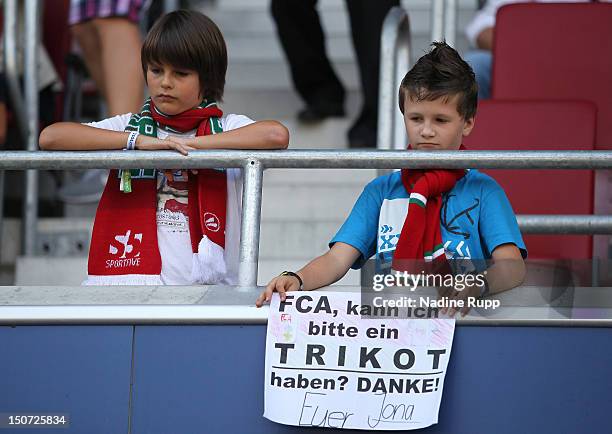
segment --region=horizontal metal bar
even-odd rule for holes
[[[369,151],[347,150],[294,150],[272,151],[205,150],[207,151],[192,151],[187,157],[171,151],[4,151],[0,160],[0,170],[46,169],[53,170],[69,169],[110,168],[127,169],[136,167],[143,168],[185,169],[211,167],[244,167],[252,157],[261,162],[264,168],[378,168],[382,169],[407,168],[450,168],[533,169],[612,169],[612,151],[410,151],[400,151],[378,150]]]
[[[612,234],[612,216],[606,215],[518,215],[517,220],[522,232],[532,234]]]

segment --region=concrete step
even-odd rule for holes
[[[276,25],[270,11],[269,6],[265,9],[249,9],[238,12],[235,10],[224,9],[220,4],[220,7],[208,9],[208,16],[218,25],[226,40],[230,40],[236,36],[242,36],[251,35],[251,36],[272,34],[276,35]],[[326,36],[330,37],[337,36],[345,36],[350,34],[348,16],[342,4],[339,9],[325,10],[320,16],[321,22]]]
[[[220,0],[222,1],[215,2],[211,9],[216,9],[226,11],[238,11],[243,12],[269,10],[269,0]],[[318,9],[326,11],[332,10],[343,9],[345,3],[341,0],[320,0],[317,5]],[[204,10],[206,10],[205,6]]]
[[[262,201],[262,221],[275,224],[290,221],[316,222],[323,221],[343,221],[351,210],[354,203],[362,190],[363,186],[351,185],[342,185],[331,188],[327,186],[308,185],[302,187],[292,186],[274,186],[266,189]]]
[[[285,60],[285,55],[281,48],[280,43],[276,33],[271,33],[253,34],[243,33],[226,39],[229,62],[230,65],[236,62],[253,61],[258,63],[262,61],[267,62],[274,60]],[[326,46],[329,59],[338,62],[355,61],[353,50],[352,42],[349,35],[335,35],[326,37]]]
[[[260,255],[262,260],[274,259],[281,260],[309,260],[327,251],[329,242],[343,222],[338,220],[322,221],[289,221],[261,222]]]
[[[46,256],[55,256],[62,257],[87,255],[91,234],[93,218],[44,218],[38,220],[38,230],[37,251],[41,254],[46,251]],[[2,235],[2,246],[0,258],[0,266],[11,266],[16,263],[16,259],[20,253],[22,236],[20,219],[9,218],[3,220]]]
[[[288,67],[284,59],[280,59],[269,61],[253,59],[244,61],[239,59],[234,59],[230,58],[227,73],[226,89],[231,89],[247,90],[256,89],[281,89],[288,90],[293,88]],[[338,77],[342,82],[346,89],[350,90],[357,89],[358,85],[358,72],[354,61],[337,61],[331,60],[335,71]]]
[[[307,194],[310,187],[328,187],[333,191],[337,187],[355,187],[359,192],[370,181],[376,177],[376,169],[269,169],[264,172],[264,195],[273,187],[283,187],[290,186],[292,189],[296,187],[304,186]],[[312,195],[306,194],[310,206],[317,206],[320,202],[314,201]]]
[[[15,285],[20,285],[29,286],[33,285],[56,286],[79,286],[87,278],[87,257],[38,257],[40,256],[28,257],[21,256],[17,258],[15,272]]]
[[[347,110],[347,116],[343,118],[331,118],[321,122],[311,125],[298,122],[293,118],[281,118],[280,121],[289,129],[290,135],[289,149],[345,149],[348,147],[347,140],[347,132],[357,116],[357,112],[361,109],[361,104],[356,103],[358,95],[352,94],[356,97],[351,97],[346,101],[345,106]],[[302,108],[302,103],[295,109]]]
[[[269,6],[269,0],[222,0],[215,3],[214,9],[233,11],[239,10],[241,11],[258,10],[266,10]],[[319,11],[330,11],[345,8],[345,1],[341,0],[318,0],[317,7]],[[414,9],[429,9],[431,6],[431,0],[400,0],[401,6],[409,10]],[[467,9],[476,10],[476,0],[456,0],[460,9]]]
[[[248,58],[230,57],[228,67],[226,88],[231,89],[293,89],[290,73],[284,58],[260,59],[256,53],[250,54]],[[358,70],[354,59],[346,53],[335,58],[330,55],[330,60],[338,77],[348,91],[359,89],[359,79]],[[411,65],[428,50],[430,43],[430,35],[413,35],[411,49]],[[468,41],[462,37],[457,39],[455,46],[461,54],[468,50]]]
[[[248,9],[238,13],[234,10],[225,9],[221,7],[204,10],[210,17],[218,25],[226,40],[230,41],[236,37],[271,35],[276,36],[276,25],[268,8],[264,9]],[[331,38],[344,37],[350,39],[351,32],[349,15],[345,7],[341,7],[322,11],[319,7],[319,14],[323,30],[327,40]],[[429,5],[420,4],[407,8],[410,19],[410,27],[412,35],[429,35],[431,31],[431,11]],[[463,34],[463,30],[475,12],[475,7],[463,7],[458,10],[457,21],[458,34]]]

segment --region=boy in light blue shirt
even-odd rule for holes
[[[401,270],[401,260],[419,260],[427,264],[459,259],[462,269],[454,272],[480,273],[478,282],[460,291],[452,289],[444,294],[450,298],[463,299],[482,296],[507,290],[521,284],[525,275],[524,259],[527,254],[512,208],[502,188],[489,176],[474,170],[404,170],[374,179],[366,186],[346,221],[331,241],[329,251],[313,260],[296,272],[285,272],[271,281],[255,303],[260,307],[277,290],[283,300],[287,291],[315,289],[332,284],[344,276],[350,268],[359,268],[375,253],[378,270],[390,269]],[[456,51],[444,43],[434,43],[432,50],[421,58],[403,79],[399,91],[400,106],[410,144],[410,152],[424,150],[463,150],[462,141],[474,128],[478,91],[472,70]]]

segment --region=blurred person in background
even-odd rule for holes
[[[38,45],[38,72],[37,77],[39,92],[39,118],[42,125],[48,125],[54,121],[54,104],[55,92],[62,91],[62,84],[59,75],[47,50],[41,41]],[[7,133],[9,126],[7,117],[11,110],[10,94],[8,92],[6,77],[4,70],[4,32],[0,30],[0,139],[0,144],[4,144],[7,139]],[[23,86],[24,72],[24,54],[25,41],[24,18],[24,4],[19,1],[17,10],[16,51],[16,62],[19,79]],[[20,139],[18,145],[14,144],[15,140],[8,140],[14,148],[22,147]]]
[[[69,22],[72,33],[79,46],[88,71],[105,103],[108,118],[120,114],[137,112],[140,108],[143,99],[144,87],[140,58],[141,38],[139,27],[140,14],[146,0],[71,0]],[[107,171],[95,169],[86,171],[81,179],[63,186],[59,191],[59,197],[67,203],[92,203],[99,200],[107,177]]]
[[[345,115],[344,105],[345,89],[336,74],[326,54],[324,34],[316,7],[317,0],[271,0],[271,11],[276,24],[280,41],[288,61],[294,86],[305,103],[305,107],[297,113],[298,121],[306,123],[318,122],[329,117],[341,117]],[[381,30],[384,19],[391,8],[399,5],[399,0],[347,0],[346,5],[350,19],[352,39],[358,63],[363,101],[361,111],[358,117],[350,128],[347,135],[349,146],[353,148],[376,147],[377,131],[380,43]]]

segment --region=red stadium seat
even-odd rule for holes
[[[574,99],[592,101],[597,107],[596,149],[612,151],[612,3],[523,3],[503,6],[497,13],[495,33],[492,80],[492,98],[509,99]],[[595,182],[595,214],[612,215],[612,177],[610,171],[597,171]],[[609,258],[610,236],[595,236],[595,257]]]
[[[596,149],[612,149],[612,42],[612,3],[565,3],[561,4],[527,3],[507,5],[499,9],[496,20],[492,82],[492,94],[494,99],[571,99],[592,101],[598,108]]]
[[[480,102],[474,130],[464,141],[469,150],[593,150],[595,141],[596,109],[593,103],[576,101],[537,101],[489,100]],[[508,196],[516,214],[593,214],[593,170],[483,170],[498,181]],[[592,237],[572,235],[526,235],[524,238],[531,258],[589,259],[592,253]]]

